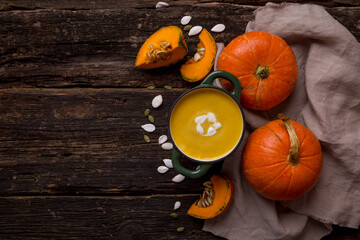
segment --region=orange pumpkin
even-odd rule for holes
[[[247,181],[259,194],[266,198],[273,200],[291,200],[300,197],[309,191],[315,184],[320,174],[322,167],[322,150],[319,142],[313,133],[304,126],[297,122],[289,120],[286,116],[279,114],[280,120],[271,121],[255,130],[249,137],[244,147],[242,159],[242,170]]]
[[[295,55],[292,50],[283,39],[275,35],[266,32],[254,31],[242,35],[232,40],[223,51],[218,60],[218,70],[222,70],[227,71],[235,75],[241,83],[242,88],[241,97],[241,103],[243,107],[258,110],[267,110],[277,105],[286,99],[292,91],[297,81],[297,77],[298,73]],[[221,81],[225,89],[231,90],[231,84],[224,80]]]

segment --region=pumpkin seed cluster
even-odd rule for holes
[[[205,48],[204,44],[200,42],[197,47],[197,51],[194,56],[191,60],[193,61],[191,62],[197,62],[203,58],[205,54]]]
[[[213,183],[212,185],[211,181],[208,181],[203,184],[206,187],[202,195],[201,195],[199,200],[197,200],[196,205],[201,208],[205,208],[210,206],[211,205],[212,205],[215,195],[213,188]]]
[[[159,48],[157,48],[152,44],[150,44],[148,49],[146,63],[161,63],[167,60],[171,57],[171,50],[172,48],[170,43],[164,41],[159,44]]]

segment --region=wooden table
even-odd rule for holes
[[[188,14],[193,16],[192,23],[201,25],[208,29],[218,23],[224,23],[228,29],[215,39],[226,43],[244,32],[247,22],[253,19],[254,4],[264,5],[265,0],[227,0],[222,3],[201,0],[169,1],[170,8],[155,9],[155,1],[76,0],[72,1],[40,0],[1,0],[0,5],[0,208],[0,239],[221,239],[201,230],[204,221],[187,216],[186,211],[201,192],[201,185],[213,173],[219,170],[220,165],[201,179],[184,181],[176,184],[170,180],[177,174],[173,170],[161,175],[156,170],[162,163],[162,159],[170,157],[170,152],[161,149],[156,140],[162,134],[167,134],[167,118],[170,106],[179,95],[197,84],[189,84],[182,80],[179,73],[179,64],[169,68],[150,71],[136,70],[134,64],[136,54],[145,39],[162,26],[171,25],[180,26],[181,17]],[[358,0],[316,0],[317,4],[324,5],[330,14],[351,31],[360,40],[360,6]],[[144,131],[139,127],[148,121],[143,115],[144,110],[151,107],[151,99],[158,94],[163,94],[164,102],[160,109],[152,110],[157,130],[150,134],[151,143],[146,143],[143,137]],[[335,227],[334,232],[323,239],[359,239],[360,234],[358,230]],[[182,206],[178,211],[179,219],[170,218],[175,201],[181,201]],[[199,38],[185,36],[191,52],[194,50]],[[182,225],[186,230],[179,234],[176,229]],[[163,85],[172,85],[172,90],[163,89]],[[149,85],[156,85],[156,90],[147,90]]]

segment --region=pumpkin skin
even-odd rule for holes
[[[215,217],[219,215],[225,211],[231,204],[233,199],[234,191],[233,185],[227,177],[222,175],[213,175],[210,180],[213,185],[213,188],[215,196],[213,202],[210,206],[206,207],[201,207],[197,206],[197,200],[189,209],[187,214],[196,218],[203,219],[207,219]]]
[[[289,96],[297,82],[298,70],[295,56],[292,50],[283,39],[275,35],[265,32],[256,31],[246,33],[232,40],[226,47],[221,54],[218,61],[218,70],[222,70],[227,71],[235,75],[239,80],[242,86],[241,99],[241,105],[246,108],[257,110],[267,110],[274,107],[283,101]],[[232,87],[230,83],[224,80],[220,80],[225,89],[231,90]]]
[[[179,27],[175,26],[166,26],[168,27],[163,27],[149,37],[144,43],[140,49],[137,56],[135,63],[135,67],[146,69],[150,69],[168,66],[174,64],[178,62],[185,57],[188,51],[187,45],[184,39],[182,31]],[[156,55],[156,51],[160,51],[160,50],[166,53],[163,55]],[[156,50],[150,55],[151,46]],[[164,48],[165,44],[163,43],[170,43],[169,47]],[[157,56],[154,61],[151,58],[152,56]]]
[[[182,65],[180,70],[182,78],[186,81],[191,82],[196,82],[201,80],[206,77],[211,70],[214,64],[216,55],[216,45],[214,40],[211,34],[205,29],[203,29],[198,37],[200,41],[197,48],[198,49],[197,53],[199,53],[199,49],[205,48],[204,54],[200,60],[196,61],[192,58]]]
[[[289,120],[295,132],[299,142],[299,155],[297,161],[293,161],[289,158],[291,141],[283,120],[274,120],[258,128],[249,136],[243,150],[242,161],[242,170],[245,177],[249,184],[261,195],[266,198],[273,200],[290,200],[298,198],[302,196],[310,190],[315,184],[322,170],[322,156],[321,145],[313,133],[304,126],[297,122]]]

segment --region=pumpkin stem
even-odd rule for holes
[[[258,66],[254,74],[255,74],[257,78],[261,80],[264,79],[269,76],[269,68],[268,66],[264,67],[263,67],[259,65]]]
[[[282,120],[284,122],[285,126],[290,138],[290,147],[289,152],[287,157],[287,161],[293,166],[295,166],[299,164],[300,163],[299,159],[300,149],[300,144],[297,136],[293,126],[292,125],[288,116],[284,116],[286,115],[280,113],[279,115],[278,113],[278,118]]]

